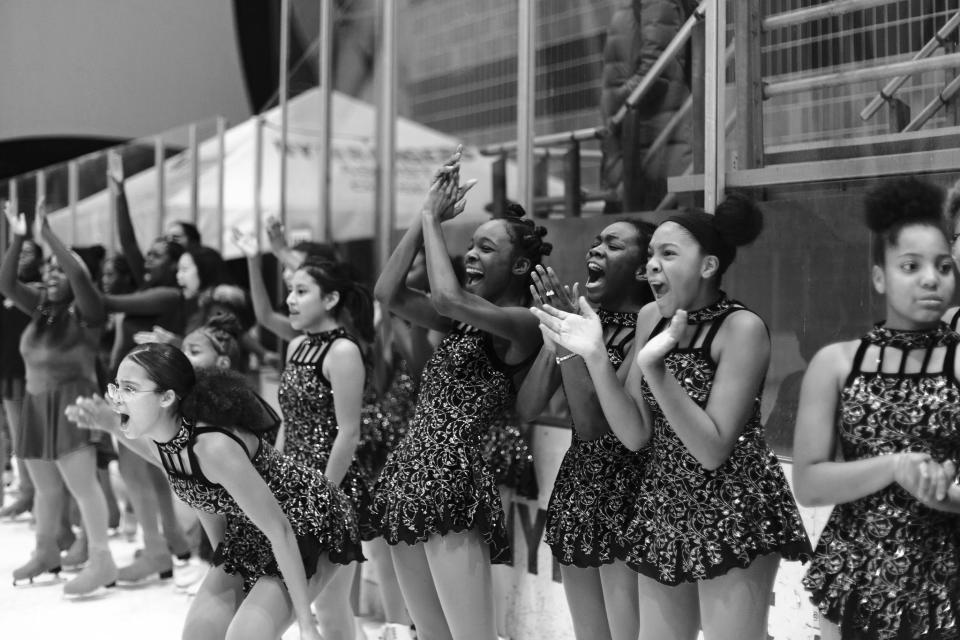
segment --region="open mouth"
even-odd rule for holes
[[[129,414],[121,413],[119,414],[120,420],[120,428],[121,432],[126,433],[127,431],[129,421],[130,417]]]
[[[594,262],[587,262],[587,280],[586,285],[588,288],[593,287],[598,285],[605,275],[605,270],[596,263]]]
[[[481,281],[484,277],[483,272],[477,269],[469,267],[465,269],[466,283],[467,286],[474,286]]]
[[[668,289],[666,284],[660,281],[648,280],[648,283],[656,299],[658,299],[667,293]]]

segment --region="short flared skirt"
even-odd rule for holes
[[[380,535],[392,546],[402,542],[411,545],[426,541],[430,536],[477,530],[482,540],[489,545],[491,563],[510,563],[511,556],[503,510],[495,478],[482,456],[479,435],[468,438],[451,437],[451,433],[439,433],[413,428],[388,458],[374,489],[373,518]]]
[[[935,640],[960,638],[960,518],[921,507],[904,493],[896,489],[885,493],[902,493],[901,498],[891,502],[878,495],[836,506],[818,542],[815,557],[802,582],[824,618],[840,626],[841,637],[847,640],[866,638],[880,640],[918,639]]]
[[[22,459],[34,459],[53,461],[84,447],[97,444],[105,437],[102,432],[79,428],[65,417],[65,409],[80,396],[87,396],[99,392],[95,382],[81,379],[63,383],[52,389],[38,393],[27,392],[24,396],[15,453]]]
[[[585,568],[606,565],[624,557],[622,537],[640,485],[644,454],[630,451],[611,433],[590,441],[581,440],[575,433],[560,466],[549,504],[545,532],[545,540],[558,562],[563,565]]]

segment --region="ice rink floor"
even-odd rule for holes
[[[77,599],[62,596],[62,583],[76,574],[63,572],[59,580],[51,580],[48,573],[30,585],[13,587],[11,575],[14,569],[28,560],[34,544],[34,533],[32,524],[26,515],[14,520],[0,519],[0,637],[4,640],[171,640],[179,638],[191,597],[175,587],[178,577],[183,581],[190,573],[199,574],[203,569],[196,561],[176,567],[174,579],[102,590],[93,596]],[[139,545],[139,540],[129,541],[121,534],[111,538],[111,549],[119,567],[129,563]],[[358,640],[376,640],[380,626],[373,621],[358,619]],[[300,636],[294,627],[283,636],[283,640],[295,640]]]

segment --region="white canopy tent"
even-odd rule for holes
[[[374,134],[376,107],[336,92],[332,101],[332,142],[330,167],[332,240],[341,241],[372,237],[374,232],[376,163]],[[205,244],[222,247],[226,259],[240,255],[227,236],[232,226],[253,232],[256,218],[255,182],[258,119],[252,118],[225,132],[223,225],[217,215],[219,170],[218,142],[215,136],[199,144],[198,223]],[[295,239],[320,238],[323,227],[318,207],[318,174],[320,91],[313,89],[288,101],[287,189],[286,214],[288,234]],[[459,140],[402,117],[397,123],[396,184],[396,228],[404,228],[414,221],[434,171],[455,149]],[[173,220],[191,220],[191,170],[189,153],[185,152],[164,161],[164,215],[159,215],[156,167],[127,178],[126,191],[140,246],[145,247]],[[69,209],[52,213],[51,222],[68,239],[76,229],[73,244],[109,243],[111,225],[109,195],[104,190],[77,203],[77,222],[70,221]],[[279,214],[281,137],[279,108],[263,115],[260,206],[263,216]],[[490,217],[484,206],[492,200],[492,158],[480,155],[475,147],[465,147],[463,153],[461,180],[475,178],[480,182],[471,190],[462,220],[484,221]],[[512,161],[507,166],[508,195],[516,184],[516,167]],[[563,187],[559,179],[549,179],[548,194],[561,196]]]

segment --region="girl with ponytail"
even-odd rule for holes
[[[738,247],[752,242],[762,230],[762,213],[746,196],[730,195],[712,215],[700,210],[684,210],[663,221],[652,235],[645,274],[655,299],[639,311],[629,374],[621,384],[607,354],[598,317],[581,297],[578,315],[547,306],[534,310],[546,338],[584,359],[609,426],[628,449],[648,448],[636,501],[630,507],[617,555],[639,574],[641,638],[695,639],[701,627],[705,638],[766,639],[769,598],[780,559],[806,559],[810,547],[793,498],[776,457],[765,444],[759,405],[770,356],[770,336],[761,318],[720,290],[721,277],[734,260]]]
[[[960,181],[959,179],[947,193],[944,209],[944,214],[947,232],[949,233],[950,249],[955,265],[960,269],[960,244],[957,240],[960,235]],[[954,307],[947,310],[943,318],[953,331],[960,331],[960,307]]]
[[[511,206],[506,217],[488,221],[477,228],[465,257],[465,284],[460,285],[451,263],[441,225],[464,210],[463,198],[473,182],[459,186],[459,150],[435,177],[418,221],[409,229],[389,259],[376,285],[375,295],[387,310],[421,327],[438,330],[446,334],[424,368],[415,414],[404,437],[388,457],[375,487],[374,508],[379,531],[390,544],[399,584],[420,637],[488,640],[496,637],[490,564],[509,561],[506,526],[495,478],[483,456],[483,435],[515,400],[517,378],[537,353],[541,342],[536,322],[527,312],[531,271],[551,249],[543,239],[546,231],[525,218],[522,207]],[[407,287],[406,277],[420,247],[424,246],[431,295]]]
[[[340,583],[362,556],[355,513],[351,501],[331,480],[271,448],[262,435],[275,428],[280,417],[250,389],[243,374],[221,369],[194,369],[186,355],[168,343],[147,343],[136,347],[120,362],[116,381],[108,386],[109,406],[99,397],[81,399],[67,410],[68,417],[84,427],[109,431],[125,446],[164,470],[175,493],[195,510],[216,551],[212,567],[205,577],[187,614],[182,637],[186,639],[225,638],[279,638],[295,619],[302,639],[320,640],[310,607],[311,600]],[[219,342],[215,328],[211,336]]]
[[[960,360],[956,357],[960,337],[941,320],[955,289],[955,271],[941,213],[943,194],[938,187],[912,177],[886,181],[869,193],[865,199],[866,223],[872,234],[872,282],[877,292],[885,297],[886,317],[860,339],[827,345],[812,359],[803,380],[794,442],[794,477],[798,499],[807,506],[835,505],[817,544],[815,558],[803,581],[820,613],[822,639],[956,638],[960,624],[960,541],[957,537],[960,489],[954,482],[960,450]]]

